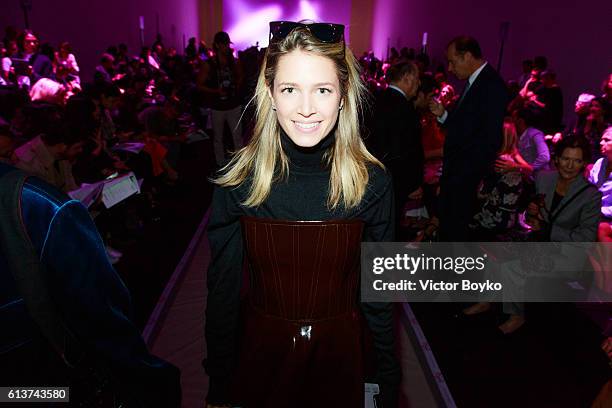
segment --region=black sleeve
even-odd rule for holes
[[[237,359],[238,329],[241,281],[243,261],[243,245],[239,220],[240,210],[238,202],[233,191],[227,188],[215,187],[212,203],[212,210],[208,230],[208,235],[211,251],[211,260],[207,275],[207,284],[208,292],[206,313],[205,334],[207,345],[207,352],[204,364],[206,371],[210,378],[209,393],[206,400],[212,404],[223,404],[229,402],[228,388]]]
[[[372,335],[374,345],[376,362],[376,373],[374,378],[367,380],[379,384],[381,389],[381,396],[384,408],[395,407],[397,403],[398,388],[401,377],[401,370],[395,352],[395,342],[393,324],[393,303],[379,302],[362,302],[361,307],[362,311]],[[368,211],[364,236],[364,242],[386,242],[393,241],[394,236],[393,203],[393,190],[389,179],[385,177],[386,181],[384,187],[377,200]]]
[[[480,179],[492,169],[503,141],[503,126],[508,100],[508,94],[502,82],[497,81],[486,87],[481,100],[482,111],[483,140],[479,142],[481,148],[477,150],[478,157],[473,157],[475,165],[479,167],[478,178]]]
[[[396,182],[395,186],[401,186],[401,193],[411,193],[423,185],[424,155],[421,138],[421,128],[418,114],[414,108],[400,96],[400,103],[391,107],[383,105],[379,107],[374,127],[374,134],[378,145],[374,155],[385,164],[391,172]],[[384,100],[379,101],[382,105]],[[408,198],[404,197],[404,201]]]
[[[488,88],[486,103],[488,107],[487,126],[488,134],[496,135],[503,134],[503,125],[509,101],[508,93],[503,82],[498,82],[496,86]],[[503,138],[502,136],[497,136],[492,143],[491,148],[495,153],[490,155],[496,157],[496,156],[501,146]]]
[[[131,301],[127,288],[109,262],[104,245],[88,212],[79,202],[69,201],[58,208],[51,222],[41,250],[41,262],[47,265],[50,286],[56,303],[67,326],[79,340],[93,349],[97,360],[109,367],[115,383],[128,399],[137,399],[142,406],[158,407],[174,407],[180,405],[180,382],[178,369],[149,353],[139,331],[130,319]]]
[[[408,138],[406,145],[406,157],[404,174],[408,175],[407,180],[408,184],[407,191],[410,193],[418,189],[423,184],[424,162],[424,152],[422,144],[420,119],[418,114],[415,109],[411,108],[410,111],[408,124],[408,128],[404,136]]]

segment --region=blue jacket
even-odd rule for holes
[[[147,388],[153,393],[175,392],[178,386],[178,369],[148,353],[140,333],[130,319],[131,302],[128,290],[108,260],[104,245],[88,212],[84,206],[39,179],[32,177],[27,179],[22,192],[22,213],[25,226],[34,247],[45,267],[50,293],[62,316],[65,324],[82,343],[108,364],[115,379],[132,388]],[[0,253],[0,357],[0,361],[10,361],[7,357],[23,348],[31,347],[32,343],[41,340],[40,332],[26,310],[4,256]],[[0,177],[14,168],[0,163]],[[130,385],[145,378],[150,384]],[[156,395],[158,402],[163,397]]]

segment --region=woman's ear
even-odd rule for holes
[[[270,99],[271,105],[273,110],[276,111],[276,109],[273,96],[272,94],[272,90],[271,86],[267,86],[267,92]]]

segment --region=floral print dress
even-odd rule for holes
[[[516,224],[517,214],[517,210],[523,190],[523,177],[519,170],[501,173],[494,173],[485,179],[481,184],[478,192],[478,196],[480,200],[480,208],[475,215],[470,226],[475,232],[493,233],[497,234],[506,232]]]

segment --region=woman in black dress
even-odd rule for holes
[[[212,255],[207,277],[208,293],[205,331],[207,343],[207,355],[204,364],[210,379],[207,407],[238,405],[245,407],[363,407],[364,381],[381,384],[381,404],[386,408],[396,405],[400,371],[395,355],[391,305],[386,303],[360,303],[358,291],[360,241],[392,241],[393,231],[391,183],[381,164],[366,150],[360,136],[359,123],[364,92],[355,58],[344,42],[344,26],[336,24],[305,24],[289,22],[272,22],[269,45],[259,77],[255,96],[257,113],[254,135],[249,144],[239,151],[217,177],[208,232]],[[372,376],[365,377],[367,364],[362,361],[362,317],[367,322],[374,351]],[[248,275],[243,275],[243,260],[248,264]]]

